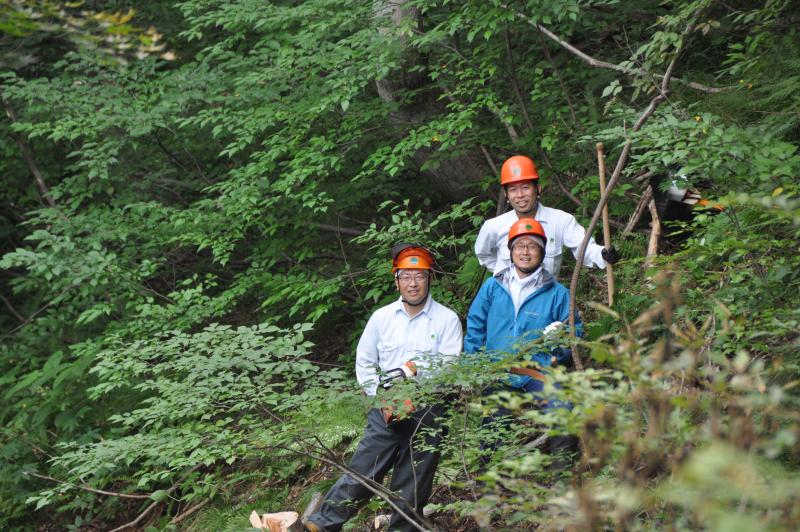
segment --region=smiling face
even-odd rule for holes
[[[544,255],[544,251],[537,241],[535,237],[523,235],[513,239],[511,250],[511,259],[520,277],[525,277],[536,270],[541,265]]]
[[[504,193],[509,203],[519,215],[534,213],[537,205],[539,188],[536,182],[532,180],[528,180],[506,185],[504,188]]]
[[[395,281],[402,298],[406,302],[411,305],[417,305],[423,301],[427,296],[428,292],[429,274],[428,270],[420,269],[403,269],[398,271]]]

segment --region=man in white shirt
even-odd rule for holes
[[[364,392],[370,397],[391,385],[391,378],[424,379],[458,356],[462,348],[463,333],[460,321],[455,312],[435,301],[430,295],[430,286],[434,263],[433,253],[419,245],[399,244],[392,249],[393,274],[400,296],[398,300],[375,311],[370,318],[358,343],[356,357],[356,376]],[[444,411],[441,405],[427,405],[416,408],[409,399],[401,405],[373,408],[369,411],[365,432],[351,460],[350,467],[361,475],[380,484],[388,471],[394,467],[389,489],[399,495],[393,500],[405,513],[422,515],[422,510],[430,495],[440,453],[428,449],[435,448],[441,439],[438,419]],[[328,492],[320,510],[310,516],[304,524],[306,532],[337,531],[373,494],[359,480],[344,474]],[[415,526],[394,511],[389,526],[390,530],[416,530]],[[419,431],[428,427],[433,431]]]
[[[547,207],[539,202],[540,189],[538,183],[538,173],[533,161],[528,157],[517,155],[506,160],[501,171],[501,183],[505,197],[513,209],[497,217],[484,221],[475,244],[475,253],[480,263],[495,274],[511,266],[511,258],[507,243],[507,236],[510,228],[519,218],[528,217],[533,218],[541,224],[548,236],[543,267],[558,280],[562,259],[562,253],[565,246],[576,255],[585,234],[585,230],[572,215],[561,210]],[[607,249],[599,245],[591,237],[583,259],[583,264],[588,267],[605,268],[606,264],[614,264],[620,258],[613,246]]]

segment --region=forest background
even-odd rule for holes
[[[371,311],[397,297],[389,275],[388,248],[398,240],[424,241],[441,257],[433,295],[463,316],[484,274],[471,253],[478,226],[498,211],[498,164],[515,152],[533,156],[542,177],[544,204],[572,212],[588,226],[600,197],[594,143],[605,142],[610,177],[619,177],[609,201],[615,245],[621,252],[614,308],[605,307],[604,272],[583,270],[574,291],[587,328],[579,349],[586,370],[555,374],[575,409],[557,414],[524,413],[524,430],[536,434],[568,430],[581,436],[583,456],[566,478],[553,479],[538,448],[511,443],[476,483],[480,389],[505,368],[456,368],[441,385],[458,390],[434,497],[433,525],[450,530],[484,528],[700,528],[738,530],[796,529],[800,521],[800,431],[798,421],[800,282],[798,178],[800,171],[800,3],[793,1],[486,0],[126,1],[0,1],[0,90],[5,116],[0,122],[0,294],[4,310],[0,317],[0,526],[4,529],[243,529],[249,512],[300,508],[335,477],[361,431],[365,406],[353,380],[353,347]],[[681,175],[724,211],[696,210],[689,220],[665,225],[658,255],[646,260],[651,221],[648,198]],[[360,515],[362,523],[384,503],[379,498]],[[567,284],[574,263],[567,255],[561,281]]]

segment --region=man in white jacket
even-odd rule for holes
[[[429,294],[435,260],[431,252],[420,245],[398,244],[392,250],[392,269],[400,299],[373,312],[356,347],[356,375],[365,395],[375,396],[397,379],[424,379],[441,370],[441,366],[456,359],[462,349],[463,332],[459,318],[454,311],[435,301]],[[369,480],[380,484],[389,471],[393,470],[389,489],[397,495],[392,500],[408,514],[420,515],[431,493],[439,456],[436,448],[441,440],[440,419],[444,412],[444,406],[439,404],[414,405],[409,398],[401,404],[390,404],[369,410],[364,435],[351,459],[350,468]],[[306,532],[338,532],[343,526],[373,494],[363,480],[347,474],[340,477],[328,492],[320,509],[308,517],[304,525]],[[388,525],[391,531],[413,532],[418,527],[394,511]]]
[[[534,162],[526,156],[515,155],[504,162],[501,172],[501,183],[505,197],[513,209],[497,217],[484,221],[475,244],[475,253],[480,263],[494,273],[498,272],[511,266],[511,259],[507,243],[508,232],[515,221],[523,217],[532,217],[540,223],[548,236],[543,267],[558,279],[561,265],[563,248],[568,247],[578,260],[577,253],[586,231],[577,221],[574,216],[561,210],[547,207],[538,202],[540,191],[538,181],[539,177]],[[620,258],[613,246],[607,249],[599,245],[591,237],[583,259],[583,264],[588,267],[605,268],[606,264],[614,264]]]

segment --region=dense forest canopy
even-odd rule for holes
[[[499,166],[510,154],[529,154],[540,168],[543,204],[567,210],[589,227],[600,199],[595,143],[605,143],[613,243],[621,253],[614,306],[606,306],[604,271],[582,270],[567,252],[560,282],[571,285],[587,334],[578,343],[584,371],[558,371],[562,395],[576,407],[560,417],[532,411],[523,414],[530,432],[567,430],[581,437],[582,456],[566,479],[547,476],[539,449],[511,444],[476,484],[480,390],[508,368],[495,364],[457,366],[436,385],[458,390],[435,491],[433,526],[455,530],[481,527],[795,529],[800,521],[798,389],[800,374],[800,201],[798,195],[800,124],[800,4],[795,1],[484,0],[106,1],[12,0],[0,3],[0,179],[0,296],[4,310],[0,317],[0,525],[3,529],[136,527],[218,529],[244,527],[250,509],[276,511],[305,504],[310,493],[323,488],[362,430],[364,401],[353,378],[353,347],[371,311],[397,298],[387,255],[393,242],[421,241],[437,252],[440,269],[432,294],[463,317],[484,275],[471,248],[481,222],[506,208],[498,187]],[[657,205],[674,179],[719,206],[672,220]]]

